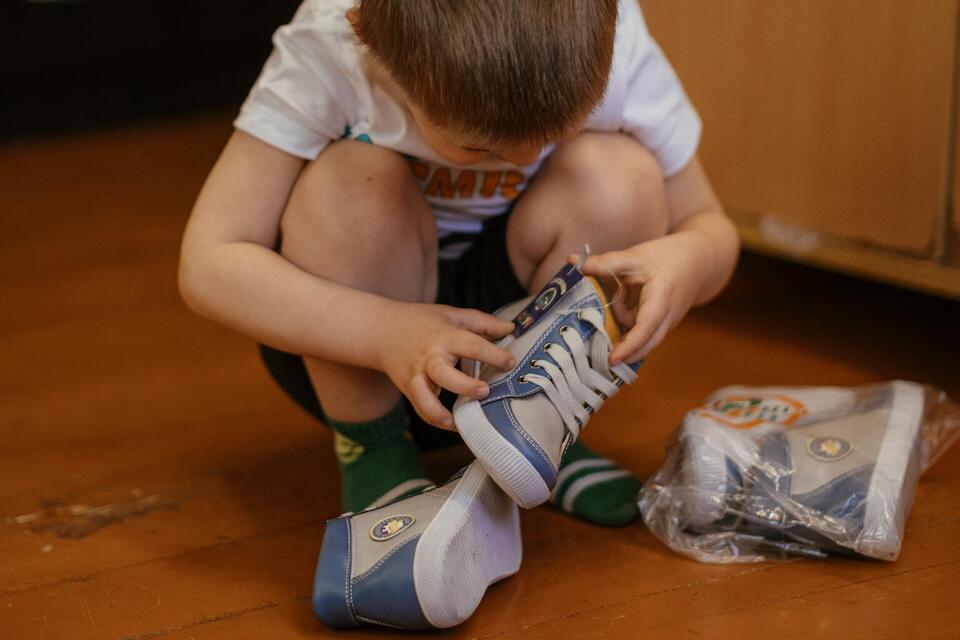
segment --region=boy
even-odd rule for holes
[[[291,23],[277,31],[274,50],[235,123],[236,129],[199,196],[183,239],[180,276],[181,294],[194,311],[260,340],[270,371],[297,400],[335,430],[344,510],[356,511],[422,489],[426,484],[410,434],[407,401],[424,423],[452,431],[452,414],[436,395],[440,389],[481,399],[490,387],[456,369],[459,358],[474,358],[502,370],[513,366],[513,357],[487,339],[506,335],[514,325],[487,314],[538,289],[588,242],[594,251],[582,271],[604,279],[614,273],[626,287],[613,312],[628,331],[611,353],[610,363],[635,362],[655,348],[692,305],[706,302],[723,288],[737,259],[738,241],[696,157],[701,124],[667,61],[650,37],[634,0],[434,0],[306,0]],[[565,509],[596,524],[621,525],[635,518],[638,479],[577,443],[566,452],[560,472],[577,494],[553,497]]]

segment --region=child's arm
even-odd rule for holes
[[[585,273],[603,278],[614,272],[627,289],[613,309],[620,323],[633,327],[612,351],[611,362],[635,361],[647,355],[684,316],[693,305],[703,304],[719,293],[731,277],[739,251],[739,241],[735,228],[724,213],[722,207],[713,191],[698,159],[694,158],[683,170],[666,180],[665,187],[671,227],[669,234],[622,251],[614,251],[591,257],[583,267]]]
[[[337,297],[336,285],[321,280],[299,269],[283,258],[273,249],[277,242],[281,216],[293,187],[305,162],[241,132],[234,132],[202,189],[190,218],[182,241],[179,277],[180,290],[189,307],[199,314],[277,348],[296,353],[319,355],[330,327],[331,320],[350,318],[339,330],[346,332],[340,344],[355,343],[355,347],[341,356],[369,362],[373,355],[364,352],[365,340],[349,340],[354,326],[359,334],[365,318],[378,311],[379,299],[352,291],[345,291]],[[326,314],[329,309],[343,309],[344,313]]]
[[[512,356],[477,335],[501,336],[512,330],[512,325],[480,312],[435,305],[402,303],[330,282],[300,269],[273,250],[277,244],[280,217],[305,162],[241,132],[234,133],[202,189],[187,226],[181,248],[179,284],[183,298],[194,311],[277,349],[385,372],[429,422],[441,427],[450,416],[432,393],[435,384],[460,393],[480,394],[482,384],[453,368],[459,357],[477,358],[494,366],[507,367]]]

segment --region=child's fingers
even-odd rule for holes
[[[426,371],[431,380],[442,387],[458,394],[465,395],[481,400],[489,394],[489,386],[485,383],[468,375],[457,369],[440,357],[434,357],[427,364]]]
[[[630,268],[633,260],[632,256],[627,251],[612,251],[601,254],[589,256],[580,270],[586,275],[597,277],[602,277],[620,273]],[[567,259],[574,264],[581,258],[578,254],[572,254]]]
[[[635,362],[645,357],[657,347],[660,345],[672,327],[672,323],[666,319],[657,329],[651,337],[642,348],[636,353],[629,357],[628,362]]]
[[[614,348],[611,354],[611,363],[615,364],[640,351],[646,344],[665,319],[669,310],[667,292],[655,281],[651,281],[644,288],[636,323],[633,327]]]
[[[475,334],[466,331],[459,334],[453,346],[454,353],[458,356],[480,361],[502,370],[510,370],[517,362],[512,354]]]
[[[666,320],[658,326],[651,336],[643,345],[640,349],[628,354],[623,357],[623,362],[634,363],[640,361],[652,352],[656,347],[660,345],[671,328],[671,323]]]
[[[452,416],[448,410],[441,403],[428,382],[426,376],[421,374],[416,376],[409,385],[407,395],[418,415],[427,423],[439,428],[454,430]]]
[[[636,324],[636,312],[624,300],[620,299],[615,301],[610,308],[612,309],[615,319],[621,328],[628,330]]]
[[[514,323],[474,309],[462,309],[452,308],[451,313],[451,320],[459,327],[475,333],[493,338],[500,338],[514,330]]]

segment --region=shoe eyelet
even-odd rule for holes
[[[530,363],[532,367],[537,368],[543,369],[544,368],[543,363],[542,361],[538,359],[539,360],[534,360]]]
[[[582,311],[577,311],[576,314],[577,319],[582,321],[583,319],[584,321],[584,316]]]
[[[564,325],[558,330],[561,335],[568,331],[572,329],[569,325]]]
[[[527,376],[528,375],[524,374],[520,376],[519,375],[518,382],[522,384],[526,384],[528,381]]]

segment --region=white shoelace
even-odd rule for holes
[[[621,384],[634,382],[636,375],[628,365],[621,363],[611,368],[608,361],[612,345],[604,329],[603,317],[598,309],[584,309],[577,312],[577,318],[592,325],[595,329],[588,359],[586,345],[579,333],[571,327],[565,326],[559,332],[565,346],[549,343],[543,348],[557,364],[544,360],[535,360],[530,364],[544,371],[544,375],[532,373],[525,374],[521,380],[539,386],[560,415],[563,422],[574,438],[578,437],[580,429],[587,423],[592,413],[599,409],[606,399],[616,394]]]

